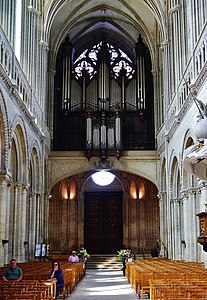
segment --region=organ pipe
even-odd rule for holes
[[[121,121],[120,117],[119,112],[116,112],[115,125],[115,140],[116,148],[120,148],[121,144]]]
[[[107,47],[105,43],[103,43],[102,51],[100,54],[100,61],[99,74],[98,91],[99,105],[98,109],[103,111],[106,110],[106,102],[109,101],[109,82],[110,78],[109,73],[109,68],[107,64],[107,63],[109,60],[108,54]]]
[[[121,88],[121,92],[122,104],[122,108],[124,111],[125,107],[125,77],[126,76],[122,75]]]
[[[86,77],[85,70],[83,70],[82,86],[82,109],[85,110],[86,106]]]
[[[62,109],[66,110],[70,110],[71,108],[71,78],[72,66],[71,57],[72,49],[72,45],[70,42],[69,37],[66,37],[65,42],[63,45],[63,74],[62,79],[63,77],[62,84]]]
[[[87,137],[87,148],[91,148],[92,144],[92,121],[91,117],[88,117],[86,121],[87,131],[87,135],[86,133]]]
[[[137,106],[138,110],[144,110],[145,108],[145,60],[146,48],[143,42],[141,37],[139,37],[136,46],[136,67],[137,79],[136,77],[137,85],[137,89],[136,87],[137,93]]]
[[[106,144],[107,140],[106,137],[107,133],[106,128],[107,130],[106,125],[106,116],[105,112],[102,112],[101,119],[101,148],[106,148]]]

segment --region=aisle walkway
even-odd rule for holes
[[[68,299],[69,300],[127,300],[136,300],[138,299],[131,286],[125,277],[123,277],[122,272],[118,270],[106,270],[97,269],[93,270],[88,270],[84,278],[78,285],[75,290]]]

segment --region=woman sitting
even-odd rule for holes
[[[56,285],[56,299],[58,295],[58,289],[64,287],[64,283],[63,272],[61,268],[60,269],[60,265],[59,262],[53,262],[52,265],[52,270],[50,272],[50,277],[48,278],[52,279],[55,278],[57,280]]]

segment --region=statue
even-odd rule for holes
[[[197,99],[190,89],[189,88],[191,95],[192,95],[198,109],[199,113],[197,117],[197,121],[194,130],[195,135],[198,139],[198,143],[187,148],[184,152],[183,160],[184,164],[184,167],[187,172],[194,175],[199,178],[205,180],[207,180],[207,105],[204,104],[201,100]]]
[[[207,155],[207,139],[201,141],[197,144],[191,146],[187,148],[184,152],[183,160],[184,164],[184,167],[187,172],[194,175],[199,178],[205,180],[207,179],[207,159],[206,161]]]

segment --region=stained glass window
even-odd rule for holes
[[[98,64],[97,65],[98,59],[98,54],[102,51],[103,43],[104,42],[100,42],[92,47],[91,49],[87,49],[82,52],[74,62],[74,68],[73,68],[76,79],[80,79],[83,75],[83,73],[88,76],[91,81],[97,72]],[[118,79],[124,70],[124,75],[128,80],[132,79],[135,72],[135,69],[132,61],[124,51],[119,48],[107,43],[106,48],[109,54],[110,60],[110,68],[111,74],[113,78]]]

